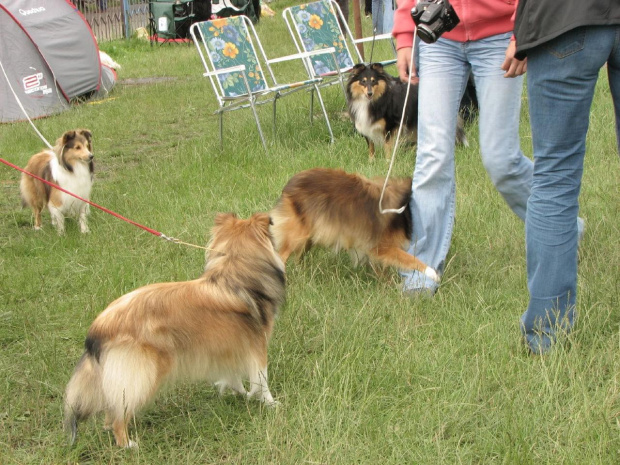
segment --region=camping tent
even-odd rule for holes
[[[66,0],[0,0],[0,123],[26,119],[24,112],[31,118],[46,116],[67,109],[73,100],[104,96],[114,84],[116,77],[113,71],[101,65],[97,43],[86,20],[73,4]]]

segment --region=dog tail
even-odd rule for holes
[[[87,352],[85,352],[78,363],[72,376],[66,388],[64,412],[65,413],[64,424],[65,430],[70,434],[70,443],[74,445],[77,435],[77,430],[78,422],[86,419],[91,415],[103,410],[104,400],[102,386],[101,371],[95,358]]]
[[[27,175],[23,174],[22,175],[20,181],[20,196],[22,209],[23,208],[29,207],[31,203],[29,199],[29,197],[27,193],[28,192],[27,183]]]
[[[457,143],[465,147],[469,147],[469,143],[466,135],[465,128],[465,121],[459,112],[457,121],[457,125],[456,136]]]

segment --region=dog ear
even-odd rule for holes
[[[266,213],[255,213],[251,218],[252,223],[256,224],[257,225],[262,229],[266,231],[269,229],[269,225],[271,224],[271,220],[270,216]]]
[[[76,131],[80,134],[84,136],[89,142],[92,140],[92,132],[88,129],[77,129]]]
[[[351,72],[353,75],[357,75],[364,71],[366,69],[366,65],[364,63],[360,63],[355,65],[354,66],[351,70]]]
[[[72,130],[71,131],[67,131],[63,134],[61,139],[62,139],[61,145],[67,145],[71,140],[75,139],[76,135],[76,131]]]
[[[78,129],[77,132],[85,137],[92,152],[92,132],[88,129]]]
[[[370,66],[371,69],[379,73],[384,73],[384,69],[381,63],[372,63]]]
[[[215,226],[220,226],[231,220],[236,219],[237,217],[235,213],[230,212],[228,213],[218,213],[215,218],[214,223]]]
[[[83,136],[86,139],[87,143],[87,147],[90,153],[94,155],[94,149],[92,141],[92,132],[88,129],[78,129],[77,132]],[[91,172],[93,172],[94,168],[91,160]]]

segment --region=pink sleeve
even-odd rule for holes
[[[412,47],[413,45],[414,31],[415,25],[410,13],[412,8],[416,5],[416,0],[397,0],[398,7],[394,14],[394,24],[392,33],[396,40],[396,48],[398,49],[406,47]]]
[[[514,25],[516,18],[516,12],[518,7],[519,1],[517,0],[515,2],[515,9],[513,14],[511,18],[511,20],[513,24]],[[514,32],[510,40],[516,42],[516,38],[514,34]]]

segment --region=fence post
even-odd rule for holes
[[[130,26],[130,17],[129,4],[129,0],[122,0],[122,8],[121,13],[124,26],[124,38],[129,39],[131,35]]]

